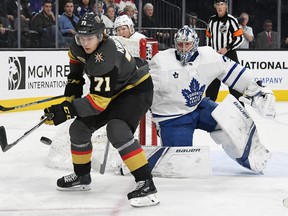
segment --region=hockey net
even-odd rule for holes
[[[61,125],[57,131],[55,135],[52,139],[52,142],[50,150],[46,160],[46,164],[48,167],[62,169],[73,169],[72,161],[70,141],[69,132],[69,127],[72,121],[68,121]],[[116,39],[122,43],[126,49],[130,52],[132,56],[136,57],[145,58],[148,62],[158,51],[158,42],[152,39],[144,39],[136,40],[126,39],[122,37],[112,36]],[[135,139],[139,139],[140,145],[152,146],[156,146],[159,141],[157,137],[156,130],[152,121],[151,114],[148,112],[142,119],[134,135]],[[94,164],[98,161],[102,162],[103,160],[105,147],[107,142],[106,127],[102,127],[96,131],[93,135],[91,140],[93,145],[92,161],[92,169]],[[112,147],[110,147],[107,162],[106,171],[113,171],[117,170],[117,166],[121,163],[121,159],[117,151]],[[88,92],[89,86],[89,80],[85,80],[87,84],[84,87],[84,92]]]

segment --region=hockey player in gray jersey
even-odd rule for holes
[[[211,136],[217,143],[222,144],[223,149],[233,160],[237,161],[240,165],[256,172],[262,172],[271,156],[269,152],[260,142],[254,121],[242,105],[234,97],[230,95],[219,105],[204,95],[205,91],[211,82],[217,78],[230,87],[246,95],[242,100],[250,103],[258,113],[266,118],[275,118],[275,98],[273,92],[266,87],[259,86],[253,79],[248,69],[218,53],[210,47],[198,47],[199,40],[195,31],[185,25],[183,28],[179,29],[174,38],[176,49],[170,49],[160,52],[153,57],[150,63],[150,71],[154,85],[154,95],[152,107],[152,115],[157,125],[163,146],[189,146],[193,145],[193,134],[195,129],[200,129],[209,132]]]
[[[131,206],[138,207],[156,205],[160,202],[156,196],[157,191],[154,185],[150,169],[146,157],[140,144],[133,136],[140,120],[152,104],[153,92],[153,85],[150,74],[148,72],[148,65],[146,61],[133,58],[118,41],[109,38],[103,33],[105,27],[100,17],[94,14],[86,13],[79,21],[77,25],[77,34],[70,47],[69,53],[70,61],[70,72],[68,75],[68,81],[65,90],[65,96],[75,98],[44,109],[45,115],[54,114],[54,119],[44,122],[51,125],[57,125],[62,123],[71,118],[77,117],[71,125],[69,130],[71,145],[71,150],[74,169],[74,173],[58,179],[57,184],[59,190],[86,190],[90,189],[91,177],[90,178],[92,146],[91,137],[93,133],[102,126],[106,125],[107,135],[110,142],[118,151],[122,159],[129,169],[134,177],[137,184],[136,189],[128,194]],[[86,95],[82,97],[83,91],[83,86],[85,82],[83,76],[84,72],[90,78],[90,92]]]

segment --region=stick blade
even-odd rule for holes
[[[1,148],[3,152],[7,151],[9,148],[6,147],[8,146],[6,132],[4,126],[1,126],[0,129],[0,142]]]
[[[4,111],[2,112],[7,111],[9,111],[13,109],[13,108],[8,107],[4,107],[0,105],[0,111]]]

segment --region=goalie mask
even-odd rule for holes
[[[105,25],[102,20],[100,16],[96,14],[92,13],[85,13],[79,20],[76,27],[77,33],[75,37],[77,45],[81,45],[79,38],[81,36],[89,36],[95,34],[96,34],[99,41],[102,41],[103,37],[104,29],[105,29]]]
[[[114,25],[114,30],[117,31],[117,28],[123,26],[128,26],[131,36],[135,31],[134,26],[134,24],[131,18],[130,18],[126,15],[120,15],[122,16],[118,16],[115,20]]]
[[[189,26],[184,26],[184,27],[178,30],[174,37],[175,47],[177,51],[177,53],[180,57],[180,61],[182,65],[186,65],[189,61],[193,54],[197,51],[198,47],[199,39],[197,34],[194,29],[187,27]]]

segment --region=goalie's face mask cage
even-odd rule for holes
[[[174,37],[175,47],[177,51],[177,53],[180,57],[180,61],[182,65],[186,65],[189,61],[192,55],[197,51],[198,47],[199,39],[197,34],[194,29],[187,27],[189,26],[184,26],[184,27],[178,30]]]
[[[77,33],[75,37],[76,41],[77,44],[83,46],[83,45],[81,42],[80,38],[85,37],[91,37],[94,35],[96,35],[98,39],[98,42],[101,42],[103,38],[103,33],[105,29],[105,26],[100,16],[96,14],[92,13],[85,13],[80,19],[78,22],[76,27]]]

